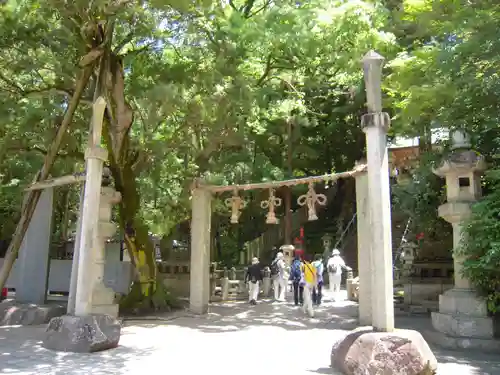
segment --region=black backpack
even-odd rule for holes
[[[337,273],[338,271],[338,265],[336,264],[332,265],[331,263],[329,266],[328,264],[328,272],[331,273]]]
[[[277,260],[276,260],[272,262],[270,267],[271,275],[272,276],[278,275],[279,273],[279,268],[277,262]]]

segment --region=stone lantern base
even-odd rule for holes
[[[443,294],[439,296],[439,312],[432,312],[432,322],[435,332],[428,332],[426,335],[429,341],[444,347],[452,349],[478,349],[482,351],[495,352],[500,352],[500,340],[496,340],[493,319],[488,316],[486,302],[482,299],[478,297],[474,290],[456,288],[447,291]]]

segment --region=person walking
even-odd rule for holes
[[[304,255],[304,261],[302,266],[302,270],[304,287],[304,300],[303,311],[309,315],[310,317],[314,317],[314,312],[312,300],[312,293],[313,289],[317,282],[316,268],[310,263],[310,259],[311,259],[309,255]]]
[[[292,264],[290,268],[290,274],[289,279],[292,283],[293,290],[294,302],[295,306],[303,305],[303,295],[304,287],[302,283],[301,284],[302,278],[302,263],[299,256],[296,255]]]
[[[252,265],[248,267],[247,272],[245,276],[245,283],[249,283],[249,304],[256,305],[260,289],[260,285],[263,279],[262,274],[262,268],[257,257],[252,258]]]
[[[321,304],[322,297],[323,279],[324,267],[321,254],[315,254],[314,260],[312,264],[315,268],[316,272],[317,281],[312,293],[312,303],[318,306]]]
[[[278,252],[270,267],[271,271],[271,277],[273,281],[274,297],[275,301],[285,302],[287,282],[285,275],[286,267],[283,257],[284,257],[282,252]]]
[[[332,255],[329,259],[327,263],[327,269],[329,278],[329,282],[330,290],[333,296],[334,301],[340,300],[341,281],[342,273],[342,268],[348,271],[352,269],[346,266],[344,259],[340,256],[340,252],[337,248],[332,251]]]

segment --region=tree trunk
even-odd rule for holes
[[[133,167],[139,153],[131,148],[129,131],[133,123],[133,112],[126,100],[124,92],[125,86],[123,66],[120,57],[108,50],[106,66],[106,71],[103,77],[105,95],[108,103],[104,135],[109,155],[110,168],[115,182],[116,189],[121,193],[122,197],[119,207],[119,218],[120,224],[124,231],[127,250],[136,273],[130,292],[121,302],[122,308],[159,308],[164,307],[168,304],[167,295],[162,283],[157,280],[157,270],[154,247],[150,240],[148,228],[139,214],[140,198],[136,178],[136,173]]]

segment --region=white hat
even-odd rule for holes
[[[252,260],[252,264],[256,264],[259,263],[259,259],[256,257],[255,256]]]
[[[337,249],[333,249],[332,254],[332,256],[339,255],[340,255],[340,251]]]

